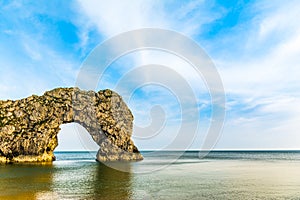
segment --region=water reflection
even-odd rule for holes
[[[36,164],[20,165],[0,165],[0,199],[79,199],[131,199],[132,193],[131,173],[118,171],[111,168],[100,163],[90,161],[84,162],[69,162],[63,161],[45,165]],[[121,166],[127,168],[127,171],[130,171],[130,164],[124,164]]]
[[[132,191],[131,173],[119,171],[102,164],[98,163],[96,170],[96,178],[94,184],[94,190],[92,199],[131,199]],[[127,168],[128,172],[130,168],[130,163],[117,163],[114,165],[118,165],[118,167],[122,167]]]
[[[50,163],[46,165],[0,165],[0,199],[35,199],[42,193],[49,191],[51,187],[52,181],[52,175],[53,167]]]

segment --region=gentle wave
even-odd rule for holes
[[[200,162],[199,160],[203,161],[208,160],[283,160],[300,161],[300,151],[211,151],[204,157],[199,158],[199,153],[203,153],[203,151],[141,151],[142,154],[147,161],[162,162],[172,160],[176,160],[179,162],[185,162],[182,160],[191,160],[188,162]],[[56,160],[59,161],[70,160],[75,161],[94,161],[96,157],[96,152],[77,152],[55,152]]]

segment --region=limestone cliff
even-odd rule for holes
[[[137,148],[131,139],[133,124],[133,116],[131,112],[120,96],[116,93],[110,90],[102,90],[96,93],[92,91],[83,91],[77,88],[58,88],[53,90],[46,92],[41,96],[34,95],[24,99],[14,101],[10,100],[4,101],[0,101],[0,162],[46,162],[56,160],[53,152],[58,144],[57,135],[59,132],[61,124],[75,122],[85,127],[93,139],[100,147],[96,158],[98,161],[135,160],[139,160],[143,159]]]

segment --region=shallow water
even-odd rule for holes
[[[198,159],[198,152],[187,152],[179,157],[181,152],[142,152],[146,160],[135,163],[124,163],[119,166],[112,166],[127,172],[119,171],[94,161],[95,153],[62,152],[56,154],[58,160],[50,164],[32,164],[0,165],[0,199],[300,199],[300,152],[212,152],[202,159]]]

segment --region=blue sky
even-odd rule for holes
[[[226,99],[226,117],[222,134],[215,148],[220,149],[300,149],[300,94],[299,90],[300,86],[300,21],[300,1],[261,0],[257,1],[204,1],[161,1],[157,0],[133,1],[74,1],[0,1],[0,99],[17,99],[36,94],[41,95],[44,91],[58,87],[74,86],[82,63],[92,50],[103,41],[122,32],[140,28],[161,28],[173,30],[190,37],[204,49],[216,65],[224,84]],[[151,107],[160,104],[166,116],[166,126],[157,135],[147,139],[141,139],[142,133],[134,133],[136,144],[142,149],[163,148],[174,138],[179,127],[177,122],[180,115],[180,104],[169,92],[153,86],[137,90],[128,103],[134,114],[136,126],[145,126],[151,123]],[[210,97],[201,78],[195,81],[193,76],[179,67],[187,64],[172,56],[150,51],[151,52],[138,52],[119,59],[111,67],[107,74],[107,79],[99,84],[99,88],[113,88],[125,72],[139,65],[157,63],[168,65],[172,67],[186,78],[193,89],[200,94],[198,105],[201,118],[198,132],[190,148],[195,149],[200,148],[211,117]],[[83,130],[78,131],[73,125],[64,125],[60,135],[60,150],[86,148],[79,136]],[[163,114],[160,109],[153,109],[154,118]],[[126,88],[119,92],[126,93]]]

